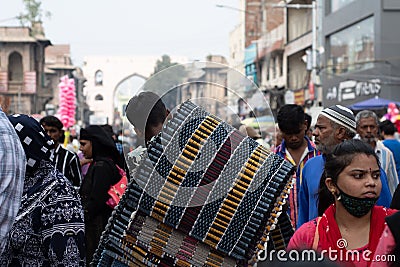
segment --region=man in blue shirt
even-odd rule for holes
[[[317,147],[323,154],[309,160],[304,167],[302,173],[302,182],[299,193],[299,212],[297,229],[306,222],[310,221],[318,216],[318,190],[320,181],[324,168],[325,160],[324,155],[330,153],[337,144],[347,139],[352,139],[356,133],[356,123],[355,118],[351,110],[340,105],[337,105],[324,109],[318,117],[313,134],[315,137],[315,143]],[[377,204],[382,206],[389,207],[391,201],[391,197],[385,173],[381,170],[382,189],[380,197]]]
[[[396,131],[396,128],[394,124],[389,120],[385,120],[379,124],[379,128],[383,137],[384,140],[382,141],[386,148],[387,147],[392,152],[394,159],[396,167],[397,174],[398,178],[400,174],[400,142],[396,139],[394,135]]]

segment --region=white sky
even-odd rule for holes
[[[160,57],[164,54],[188,57],[191,60],[204,60],[208,54],[215,54],[222,55],[228,58],[229,52],[229,34],[239,22],[240,12],[225,8],[218,8],[215,4],[221,4],[238,8],[240,0],[100,0],[42,0],[42,9],[51,12],[51,19],[43,18],[44,27],[46,36],[54,44],[71,44],[71,56],[74,64],[81,65],[84,56],[97,55],[148,55]],[[0,0],[0,26],[16,26],[20,25],[18,20],[6,20],[20,14],[24,9],[23,0]]]

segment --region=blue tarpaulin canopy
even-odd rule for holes
[[[358,110],[371,109],[369,110],[383,109],[387,108],[389,103],[394,103],[398,106],[400,106],[400,102],[394,101],[395,100],[390,100],[378,97],[373,97],[375,98],[367,99],[367,100],[355,103],[347,107],[353,110]]]

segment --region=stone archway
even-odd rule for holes
[[[114,112],[114,120],[113,118],[114,123],[113,127],[117,130],[121,129],[122,125],[122,119],[125,115],[125,108],[131,98],[139,92],[144,84],[148,78],[144,76],[137,73],[133,73],[120,81],[115,87],[114,92],[113,102]]]

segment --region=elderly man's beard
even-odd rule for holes
[[[334,136],[334,132],[332,132],[329,137],[325,138],[323,144],[320,139],[319,142],[320,143],[316,145],[317,148],[321,153],[326,154],[330,154],[338,143]]]
[[[332,153],[332,152],[337,144],[335,143],[332,143],[328,144],[320,144],[316,146],[319,151],[324,154],[328,154]]]
[[[374,143],[378,140],[377,139],[375,136],[371,135],[370,136],[366,136],[361,138],[362,141],[363,139],[363,141],[368,143],[369,144]]]

